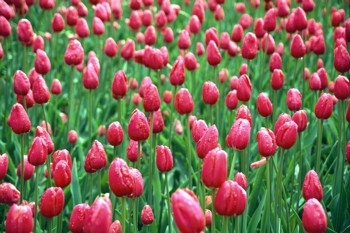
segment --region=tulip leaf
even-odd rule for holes
[[[266,203],[265,204],[266,193],[265,193],[260,201],[260,203],[256,209],[254,213],[250,219],[248,227],[248,231],[246,232],[256,232],[258,231],[257,228],[261,218],[263,207],[264,207]]]
[[[73,200],[73,204],[74,206],[80,203],[82,203],[81,193],[80,188],[78,175],[77,170],[76,159],[74,158],[72,173],[72,178],[71,189],[70,189],[72,194]]]

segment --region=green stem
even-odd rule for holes
[[[231,166],[229,174],[229,178],[228,176],[229,179],[233,179],[233,174],[236,158],[236,154],[237,154],[235,149],[233,149],[233,157],[231,162]]]
[[[138,200],[134,199],[132,200],[133,204],[133,219],[134,233],[137,233],[138,232],[137,227],[137,210],[136,201]]]
[[[188,123],[187,128],[187,138],[188,142],[187,153],[188,172],[189,188],[192,189],[192,179],[191,168],[192,170],[191,163],[191,137],[189,117],[187,116]]]
[[[197,182],[198,196],[200,200],[200,204],[203,211],[204,213],[205,211],[205,190],[203,190],[203,188],[201,180],[202,180],[201,177],[201,162],[203,161],[199,160],[198,163],[198,178]]]
[[[23,189],[25,189],[24,180],[24,152],[25,154],[24,149],[24,140],[25,134],[21,134],[21,181],[20,179],[21,184],[21,188],[20,203],[22,203],[23,199],[23,195],[25,190]]]
[[[150,114],[150,135],[149,139],[150,147],[150,158],[149,175],[150,179],[149,180],[149,184],[148,199],[148,203],[150,206],[154,206],[152,204],[152,190],[153,172],[154,163],[153,160],[153,122],[153,117],[154,115],[152,111]]]
[[[48,187],[51,187],[51,168],[50,166],[51,162],[51,158],[52,157],[48,156],[46,162],[47,169],[48,173],[48,184],[47,182]],[[41,108],[42,106],[42,112],[45,123],[46,131],[49,132],[47,119],[44,105],[42,103]]]
[[[279,166],[277,178],[276,194],[277,196],[277,206],[276,217],[282,217],[282,206],[281,208],[282,202],[282,182],[283,168],[284,150],[282,147],[281,152],[281,156],[279,162]]]
[[[55,232],[60,233],[62,232],[62,219],[63,211],[60,211],[62,212],[58,215],[57,224],[57,231]]]
[[[298,213],[299,209],[300,197],[300,193],[302,189],[303,180],[304,174],[304,158],[302,158],[302,132],[300,132],[299,135],[298,139],[299,149],[299,166],[300,170],[299,175],[299,182],[298,195],[298,199],[296,207],[296,210]]]
[[[319,119],[318,122],[318,132],[317,149],[317,153],[316,168],[316,172],[319,173],[320,171],[321,155],[322,138],[323,123],[322,119]]]
[[[267,167],[266,171],[267,181],[267,191],[266,206],[266,218],[267,216],[266,230],[265,232],[269,233],[270,231],[270,221],[271,209],[270,211],[271,203],[271,182],[270,171],[270,167],[271,159],[267,159]]]
[[[246,149],[242,150],[241,165],[241,170],[243,174],[248,175],[247,173],[247,169],[246,154]]]
[[[74,70],[75,66],[71,66],[70,76],[69,97],[68,96],[69,102],[68,101],[69,108],[68,119],[67,130],[67,134],[70,129],[72,129],[71,126],[73,117],[72,114],[72,106],[74,105],[73,100],[73,93],[74,75]]]
[[[88,120],[89,128],[89,140],[91,146],[92,143],[92,121],[93,117],[92,115],[93,105],[93,101],[92,90],[89,90],[89,110],[88,114],[90,115],[88,115],[89,121]]]
[[[229,217],[228,216],[224,216],[224,218],[223,222],[224,220],[223,225],[224,233],[228,233],[229,232],[228,229],[228,223]]]
[[[296,59],[296,63],[294,69],[294,73],[292,81],[292,85],[294,85],[291,87],[295,87],[295,83],[297,76],[296,78],[297,71],[296,73],[297,69],[298,61],[300,59]]]
[[[278,114],[277,113],[277,90],[273,90],[273,109],[272,122],[275,122],[276,118]]]
[[[215,214],[216,216],[214,205],[215,196],[216,190],[214,189],[216,188],[212,189],[212,218],[211,229],[211,233],[215,233]]]
[[[90,190],[89,203],[92,204],[93,198],[93,193],[92,195],[93,191],[93,179],[92,174],[94,173],[90,173],[89,177],[90,175]]]
[[[138,141],[138,155],[137,159],[138,157],[137,162],[137,167],[140,172],[141,172],[141,141]]]
[[[235,232],[238,233],[240,232],[240,223],[239,218],[240,220],[239,216],[235,216]]]
[[[34,196],[35,206],[39,206],[38,199],[38,188],[39,178],[39,174],[38,169],[39,171],[39,166],[36,166],[35,169],[35,177],[36,175],[35,182],[35,192]],[[38,212],[37,214],[37,208],[34,208],[34,230],[33,232],[35,233],[36,231],[36,226]]]
[[[23,45],[23,68],[22,69],[25,74],[26,72],[26,62],[28,58],[27,57],[27,46],[25,45]]]
[[[101,168],[100,171],[99,169],[97,173],[98,177],[98,186],[99,194],[103,193],[101,191]]]
[[[52,232],[52,218],[48,218],[47,221],[47,232],[50,233]]]
[[[118,100],[118,120],[121,125],[122,122],[122,105],[121,100]]]
[[[169,231],[167,232],[171,233],[172,231],[172,225],[171,214],[170,197],[168,179],[168,174],[166,171],[165,176],[165,181],[166,191],[167,199],[168,215],[168,227]]]
[[[122,221],[121,219],[122,223],[121,221],[122,227],[122,232],[125,233],[126,228],[125,221],[126,210],[124,209],[126,209],[125,206],[125,201],[126,197],[122,197]]]

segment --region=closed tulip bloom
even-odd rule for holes
[[[28,94],[25,97],[27,109],[28,109],[32,108],[35,103],[34,100],[32,90],[29,90]],[[23,96],[21,95],[17,95],[16,100],[17,98],[17,102],[23,106],[24,106],[23,100]]]
[[[250,138],[251,125],[250,124],[248,120],[244,119],[237,119],[235,123],[232,126],[227,136],[226,141],[227,139],[227,144],[231,147],[238,150],[244,150],[247,146],[249,142]]]
[[[4,154],[0,155],[0,181],[5,178],[8,168],[8,156],[5,152]]]
[[[244,28],[242,29],[246,29],[252,24],[253,20],[253,18],[248,14],[246,13],[242,15],[239,21],[239,24]]]
[[[153,214],[152,209],[149,205],[145,205],[142,210],[141,215],[141,220],[144,225],[148,225],[153,223],[154,219],[154,215]]]
[[[347,72],[350,68],[350,56],[346,48],[345,48],[342,44],[334,49],[334,66],[337,71],[341,73],[343,73]]]
[[[200,42],[198,42],[196,46],[196,53],[198,56],[202,56],[204,54],[205,50],[204,45]]]
[[[230,35],[226,32],[222,32],[224,33],[221,33],[219,44],[220,48],[226,50],[229,48],[230,42]]]
[[[242,41],[244,35],[244,31],[243,27],[239,24],[235,24],[233,27],[231,34],[231,38],[234,42],[238,43]]]
[[[207,29],[205,33],[205,43],[208,47],[211,40],[212,41],[213,41],[217,47],[219,44],[219,40],[216,28],[212,27],[208,29]]]
[[[163,40],[167,43],[172,43],[174,40],[174,35],[173,31],[170,27],[166,27],[163,32]]]
[[[261,18],[257,18],[254,24],[254,33],[256,36],[256,37],[260,39],[265,35],[266,31],[264,29],[264,20]]]
[[[60,160],[56,165],[53,170],[53,178],[56,186],[59,187],[63,188],[67,186],[71,183],[72,176],[72,172],[67,162],[63,160]]]
[[[40,78],[36,79],[33,85],[33,88],[32,88],[34,100],[37,104],[43,104],[47,103],[50,99],[50,92],[45,81],[42,77],[38,77]]]
[[[205,158],[209,151],[216,148],[218,144],[218,131],[216,126],[214,125],[213,125],[208,128],[200,139],[197,143],[196,148],[196,150],[198,157],[202,159]]]
[[[28,158],[26,154],[24,157],[24,180],[28,180],[31,179],[34,174],[35,168],[33,165],[28,162]],[[22,162],[22,160],[17,167],[17,175],[20,179],[22,172],[22,165],[21,167]]]
[[[289,149],[293,146],[296,141],[297,138],[298,128],[297,124],[293,121],[289,121],[285,123],[278,129],[276,136],[276,144],[284,149]]]
[[[178,42],[177,42],[179,49],[186,50],[190,47],[191,42],[189,33],[187,32],[189,31],[183,30],[181,31],[180,32]]]
[[[112,145],[112,146],[116,146],[120,145],[123,141],[124,137],[124,133],[122,127],[119,122],[115,121],[117,122],[112,122],[109,126],[107,132],[107,139],[108,143]]]
[[[144,33],[145,39],[145,44],[151,46],[155,44],[157,39],[155,28],[152,25],[147,27]]]
[[[127,39],[126,43],[124,45],[121,50],[121,55],[124,59],[128,61],[132,59],[134,54],[135,48],[135,44],[133,40],[129,39]]]
[[[302,216],[302,220],[303,226],[306,232],[309,233],[322,233],[326,231],[327,229],[327,217],[322,206],[319,201],[313,198],[309,200],[308,200],[304,206],[304,210]]]
[[[54,144],[49,133],[45,130],[47,129],[41,126],[37,126],[36,130],[35,131],[35,137],[40,137],[44,140],[47,147],[48,154],[52,154],[50,153],[53,152],[54,148]],[[48,128],[50,132],[50,130],[49,125],[48,123]]]
[[[78,139],[78,135],[76,131],[74,130],[70,130],[68,134],[68,142],[72,144],[75,144],[76,143]]]
[[[274,31],[276,27],[276,10],[274,8],[270,8],[265,14],[264,19],[264,26],[263,26],[265,31],[270,32]]]
[[[144,185],[142,175],[139,170],[138,170],[134,168],[130,168],[130,169],[132,173],[133,180],[132,193],[127,196],[130,198],[137,198],[141,196],[143,192],[144,188]]]
[[[202,168],[202,180],[205,185],[209,188],[218,188],[224,183],[227,178],[227,156],[226,152],[217,148],[208,152],[206,157],[204,158]]]
[[[348,98],[350,94],[350,84],[349,79],[344,76],[340,75],[336,78],[334,88],[334,95],[338,98],[336,99],[344,100]]]
[[[11,26],[9,22],[4,16],[0,15],[0,36],[5,37],[9,36],[10,35],[12,31]]]
[[[309,88],[314,91],[316,91],[321,90],[321,86],[322,86],[321,80],[318,74],[319,73],[313,73],[309,79]]]
[[[19,70],[17,70],[14,75],[14,83],[13,87],[15,94],[20,95],[27,95],[30,89],[30,84],[29,80],[27,76],[23,71]]]
[[[137,109],[135,110],[134,110],[131,116],[128,126],[128,134],[131,139],[135,141],[142,141],[146,140],[149,136],[150,132],[150,129],[147,120],[146,116],[142,112]]]
[[[105,196],[97,198],[86,212],[84,221],[83,232],[88,233],[99,232],[104,233],[108,233],[110,225],[111,225],[112,221],[112,205],[108,195],[105,195]]]
[[[287,122],[292,121],[292,120],[291,116],[285,113],[281,113],[278,118],[276,122],[275,121],[274,130],[274,134],[276,135],[279,129],[283,124]]]
[[[186,54],[184,58],[184,62],[186,69],[192,71],[197,69],[197,62],[196,58],[194,54],[190,52],[186,53]]]
[[[83,82],[84,88],[88,89],[89,90],[93,90],[97,88],[99,84],[99,81],[98,74],[95,69],[93,65],[90,63],[84,68],[83,75]]]
[[[162,114],[160,110],[160,109],[156,111],[153,114],[153,133],[156,134],[162,132],[164,128],[164,122]],[[150,124],[150,116],[148,119],[148,123]]]
[[[45,141],[40,137],[35,137],[32,143],[28,153],[28,159],[29,163],[35,166],[37,166],[41,165],[45,163],[48,155],[47,145]]]
[[[198,142],[208,129],[208,127],[204,120],[197,120],[193,122],[192,128],[191,130],[192,138],[197,144]]]
[[[149,76],[145,76],[147,77],[143,78],[140,86],[139,93],[141,97],[144,97],[144,93],[145,93],[148,87],[148,86],[152,84],[152,81],[150,77]]]
[[[249,101],[250,97],[251,97],[252,89],[252,85],[248,76],[249,75],[244,74],[239,78],[237,90],[237,96],[239,100],[244,102]]]
[[[122,98],[127,94],[128,88],[128,80],[125,74],[122,70],[118,70],[120,71],[117,71],[114,77],[111,89],[112,91],[112,95],[114,99],[118,100]]]
[[[65,161],[68,165],[71,171],[72,167],[72,162],[71,157],[69,153],[66,149],[62,149],[64,150],[57,150],[52,156],[52,171],[60,161]]]
[[[33,42],[32,49],[33,47],[33,52],[36,53],[37,51],[37,50],[41,49],[39,50],[44,50],[44,39],[40,36],[35,36],[35,38]]]
[[[113,222],[110,226],[109,231],[108,233],[122,233],[122,226],[119,220],[117,220]]]
[[[167,23],[167,17],[164,11],[162,10],[160,10],[155,16],[156,26],[157,28],[161,28],[160,29],[165,27]]]
[[[304,43],[303,40],[299,34],[297,34],[293,36],[290,48],[290,52],[293,57],[297,59],[302,57],[304,56],[306,52],[306,48]]]
[[[112,162],[109,168],[108,173],[109,186],[114,194],[119,197],[127,196],[131,194],[133,190],[133,179],[132,172],[124,160],[119,158],[115,158]]]
[[[210,210],[206,209],[205,212],[205,223],[207,227],[211,226],[212,222],[212,212]]]
[[[302,96],[298,89],[294,88],[290,88],[287,93],[286,102],[287,106],[290,111],[296,111],[300,109],[302,105]]]
[[[167,146],[156,146],[156,163],[157,167],[160,172],[166,172],[170,171],[173,167],[173,158],[172,154],[170,150]]]
[[[33,43],[34,35],[32,26],[29,20],[25,19],[20,19],[17,26],[17,36],[19,41],[27,46],[29,46]]]
[[[159,70],[163,68],[164,66],[164,62],[165,58],[163,52],[159,49],[152,48],[150,47],[146,47],[144,50],[143,60],[142,58],[143,63],[146,67],[151,69],[154,70]]]
[[[212,66],[218,66],[216,65],[220,64],[222,58],[219,50],[217,46],[214,41],[210,41],[208,46],[207,49],[206,53],[207,57],[207,62]]]
[[[51,68],[51,64],[49,59],[47,55],[44,50],[39,49],[36,53],[35,65],[35,69],[37,73],[44,75],[48,73],[49,72]]]
[[[19,205],[13,204],[10,208],[7,214],[6,221],[6,232],[9,233],[14,233],[18,232],[25,233],[29,233],[33,231],[34,223],[31,208],[27,205],[21,204],[23,205]]]
[[[64,194],[63,190],[59,187],[51,187],[47,189],[46,189],[41,198],[40,203],[40,211],[43,216],[47,218],[51,218],[58,215],[62,212],[64,205]]]
[[[248,186],[248,182],[246,177],[243,173],[239,172],[237,173],[236,174],[234,178],[234,181],[238,183],[244,190],[247,190]]]
[[[175,97],[175,101],[174,103],[176,111],[181,115],[188,114],[192,112],[194,107],[194,103],[191,95],[187,89],[186,88],[182,88],[176,93]]]
[[[157,87],[153,84],[152,84],[148,86],[145,93],[144,92],[143,106],[145,111],[148,112],[153,112],[159,110],[160,106],[160,98],[159,93]]]
[[[293,116],[292,115],[292,119],[298,126],[298,132],[302,132],[306,129],[308,121],[308,119],[307,114],[305,110],[300,110],[296,112],[295,112]]]
[[[55,95],[60,95],[62,91],[62,86],[59,80],[57,79],[53,79],[51,86],[51,93]]]
[[[225,100],[226,106],[229,110],[233,110],[237,107],[238,103],[237,92],[236,90],[231,90],[233,91],[230,91],[227,95]]]
[[[241,52],[244,59],[251,60],[255,58],[257,54],[258,48],[257,44],[257,40],[256,36],[252,33],[248,32],[244,38]]]
[[[260,115],[264,117],[267,117],[271,115],[273,111],[273,107],[271,102],[268,96],[264,93],[260,93],[257,98],[257,102],[256,103],[257,109]]]
[[[258,132],[256,136],[256,137],[258,144],[258,150],[260,155],[264,157],[266,157],[273,156],[276,152],[277,147],[276,142],[275,134],[269,129],[262,127]]]
[[[93,33],[96,35],[100,35],[104,34],[105,28],[103,23],[101,19],[97,17],[94,17],[93,20],[92,25]]]
[[[19,203],[20,199],[20,193],[13,184],[4,182],[6,183],[4,183],[0,184],[0,203],[10,205],[17,203]]]
[[[75,26],[75,30],[77,34],[80,38],[85,38],[89,36],[90,34],[90,30],[86,21],[84,18],[79,18]]]
[[[76,7],[77,9],[78,16],[82,17],[86,17],[88,14],[88,10],[86,6],[83,2],[79,2]]]
[[[80,42],[78,40],[74,39],[75,40],[70,40],[70,41],[65,52],[64,59],[67,65],[78,65],[83,62],[84,56],[84,51],[82,47]]]
[[[167,90],[165,92],[164,90],[163,97],[163,101],[167,104],[171,103],[172,99],[173,95],[172,97],[172,92]]]
[[[84,167],[85,171],[89,173],[93,173],[105,167],[107,163],[107,156],[103,146],[98,140],[95,140],[92,146],[88,152],[85,160]]]
[[[179,230],[183,233],[199,233],[204,230],[205,226],[205,217],[198,200],[194,193],[188,189],[178,189],[172,194],[171,199],[171,204],[174,220]]]
[[[301,31],[307,28],[307,20],[306,15],[303,9],[299,7],[298,6],[294,12],[294,26],[296,30]]]
[[[104,50],[105,54],[109,57],[113,57],[116,56],[116,55],[118,51],[118,46],[116,42],[115,42],[113,38],[109,37],[110,38],[107,38],[105,43]]]
[[[198,17],[196,16],[198,15],[193,15],[190,17],[189,24],[189,29],[191,33],[196,34],[200,32],[201,28],[201,23]]]
[[[61,14],[57,13],[55,13],[51,22],[51,25],[53,32],[60,32],[64,30],[65,26],[64,20]]]
[[[321,183],[317,174],[314,170],[310,170],[306,175],[304,181],[302,189],[302,193],[305,200],[307,201],[312,198],[314,198],[318,200],[318,201],[322,201],[323,195],[323,191]]]
[[[328,86],[328,75],[326,69],[322,67],[323,68],[319,68],[317,71],[317,73],[320,79],[321,83],[321,90],[323,90],[327,88]]]
[[[302,3],[302,7],[305,12],[311,12],[314,8],[315,4],[313,0],[303,0]]]
[[[234,216],[241,215],[244,211],[246,207],[247,201],[247,196],[245,191],[238,183],[234,181],[228,180],[227,182],[226,180],[218,190],[215,197],[214,203],[214,207],[216,211],[219,215],[226,216]]]
[[[249,121],[251,128],[252,126],[252,117],[249,109],[246,105],[242,104],[237,111],[236,118],[236,120],[241,119],[245,119]]]
[[[7,120],[7,124],[10,126],[14,133],[19,134],[23,134],[29,132],[31,127],[31,123],[29,118],[27,114],[22,105],[15,103],[12,108],[9,116]]]
[[[311,49],[315,54],[320,55],[324,54],[325,52],[325,48],[326,50],[324,38],[321,34],[320,36],[312,37],[314,38],[311,42]]]
[[[85,221],[85,217],[89,209],[90,208],[88,204],[84,203],[80,204],[78,204],[73,208],[70,219],[69,226],[70,231],[74,233],[82,233]]]
[[[202,98],[205,104],[212,105],[214,105],[218,101],[220,94],[218,89],[215,84],[216,83],[210,82],[212,81],[208,81],[204,83],[202,89]]]
[[[174,64],[170,72],[169,79],[171,84],[175,86],[182,85],[184,82],[186,78],[185,68],[185,64],[183,59],[177,59]]]
[[[140,29],[142,23],[141,18],[139,11],[132,11],[130,15],[128,25],[132,30],[137,31]]]
[[[126,153],[127,155],[128,160],[132,162],[136,162],[138,159],[138,142],[133,140],[130,140],[128,145]],[[142,157],[142,148],[140,151],[140,157]]]
[[[270,84],[273,90],[278,90],[282,88],[284,83],[284,74],[282,70],[277,69],[273,70],[273,71],[271,79]]]
[[[272,72],[276,69],[282,69],[282,59],[280,55],[278,54],[280,53],[274,52],[271,56],[270,58],[269,67],[270,72]]]
[[[316,116],[318,119],[322,119],[324,120],[330,118],[332,114],[333,110],[333,100],[332,95],[331,95],[327,93],[322,93],[317,102],[315,106],[314,112]]]
[[[39,4],[40,8],[44,9],[45,10],[53,9],[55,6],[55,0],[39,0]]]

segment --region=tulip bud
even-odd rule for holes
[[[51,64],[49,59],[47,55],[44,50],[39,49],[36,53],[35,65],[35,69],[37,73],[44,75],[48,73],[49,72],[51,68]]]
[[[350,56],[346,48],[342,45],[340,45],[334,49],[334,66],[337,71],[341,73],[344,73],[350,70]]]
[[[293,121],[290,121],[286,122],[278,128],[276,136],[276,144],[284,149],[289,149],[293,146],[296,141],[297,138],[298,128],[297,124]]]
[[[202,56],[203,55],[205,51],[204,46],[202,43],[198,42],[196,46],[196,53],[198,56]]]
[[[141,26],[141,17],[139,13],[139,11],[132,11],[130,15],[130,16],[129,20],[128,25],[130,28],[131,29],[135,31],[138,31]]]
[[[306,48],[304,43],[300,35],[298,34],[297,34],[293,36],[290,49],[290,52],[293,57],[297,59],[302,57],[304,56],[306,52]]]
[[[201,28],[201,23],[198,17],[196,16],[198,15],[193,15],[190,17],[189,24],[189,29],[191,33],[196,34],[200,32]]]
[[[271,56],[270,58],[269,67],[270,72],[272,72],[276,69],[282,69],[282,59],[280,55],[278,54],[280,53],[274,52]]]
[[[175,97],[175,101],[174,103],[176,111],[181,115],[188,114],[192,112],[194,107],[194,103],[191,95],[187,89],[186,88],[182,88],[176,93]]]
[[[271,102],[268,96],[264,93],[260,93],[257,98],[257,102],[256,103],[257,109],[260,115],[264,117],[267,117],[271,115],[273,111],[273,107]]]
[[[86,17],[88,14],[88,10],[84,3],[83,2],[79,2],[77,5],[77,12],[78,16],[82,17]],[[75,14],[76,14],[76,12],[72,13]],[[75,24],[71,25],[72,26]],[[74,20],[73,18],[72,20]],[[67,19],[68,21],[68,18]]]
[[[197,62],[196,58],[194,54],[190,52],[186,53],[186,54],[184,58],[184,62],[186,69],[192,71],[197,69]]]
[[[162,132],[164,128],[164,122],[162,114],[160,110],[158,110],[153,113],[153,133],[156,134]],[[150,116],[148,119],[148,123],[150,124]]]
[[[65,161],[68,165],[71,171],[72,167],[72,162],[71,157],[69,153],[66,149],[62,150],[57,150],[52,156],[52,171],[54,170],[57,164],[61,161]]]
[[[64,58],[67,65],[78,65],[83,62],[84,56],[84,51],[79,41],[75,39],[74,40],[70,40],[70,41],[65,52]]]
[[[70,130],[68,134],[68,142],[72,144],[75,144],[76,143],[78,139],[78,135],[76,131],[74,130]]]
[[[50,99],[50,92],[45,81],[42,77],[40,77],[36,79],[33,85],[32,92],[33,90],[33,95],[34,99],[37,104],[43,104],[47,103]]]
[[[204,120],[197,120],[195,122],[194,120],[191,131],[192,135],[192,138],[197,144],[198,142],[208,129],[208,127]]]
[[[130,140],[128,145],[126,153],[127,155],[128,160],[132,162],[137,162],[138,158],[138,142],[133,140]],[[140,150],[140,157],[142,157],[142,147]]]
[[[85,88],[89,90],[93,90],[97,88],[99,84],[98,74],[95,69],[93,65],[90,63],[88,63],[87,67],[84,68],[83,75],[83,84]]]
[[[208,81],[204,83],[202,89],[202,98],[205,104],[212,105],[216,104],[218,100],[220,95],[219,92],[218,88],[216,87],[215,83],[211,82],[212,81]]]
[[[71,231],[74,233],[78,233],[83,232],[84,223],[85,221],[85,217],[89,209],[90,208],[88,204],[84,203],[82,204],[78,204],[73,208],[70,219],[69,226],[70,231]]]
[[[150,132],[150,129],[148,124],[147,119],[144,114],[137,109],[135,110],[134,110],[131,116],[128,126],[128,134],[131,139],[135,141],[142,141],[146,140],[149,136]]]
[[[112,91],[112,95],[114,99],[118,100],[124,97],[126,94],[128,90],[128,82],[127,78],[125,74],[122,70],[118,70],[120,71],[117,71],[114,77],[111,89]]]
[[[306,15],[303,9],[299,7],[298,6],[294,12],[294,26],[296,30],[301,31],[307,28],[307,20]]]
[[[239,24],[235,24],[233,27],[231,34],[231,38],[234,42],[238,43],[242,41],[244,35],[244,31],[241,25]]]
[[[152,112],[157,111],[160,107],[160,99],[157,87],[153,84],[152,84],[148,86],[145,93],[144,94],[143,106],[145,111],[148,112]]]
[[[273,156],[276,152],[276,147],[277,149],[275,134],[269,129],[262,127],[258,132],[256,136],[258,144],[258,148],[259,154],[265,157]]]
[[[6,221],[6,232],[10,233],[15,232],[28,233],[32,232],[34,227],[33,214],[31,209],[29,205],[19,205],[13,204],[10,208],[7,214]]]
[[[244,150],[247,146],[249,142],[250,138],[250,136],[251,126],[249,121],[241,118],[236,120],[236,121],[232,126],[226,138],[226,141],[228,146],[238,150]]]
[[[330,117],[331,117],[333,110],[333,99],[331,95],[327,93],[322,93],[317,102],[315,106],[314,112],[316,116],[318,119],[322,119],[324,120],[329,118]]]
[[[236,115],[236,120],[241,119],[245,119],[249,121],[251,127],[252,125],[252,117],[250,112],[247,106],[243,104],[239,107],[239,108]]]
[[[252,90],[252,86],[249,77],[245,74],[239,78],[239,80],[237,90],[237,96],[239,100],[244,102],[249,101],[249,100],[251,96]]]
[[[148,27],[147,28],[144,33],[145,39],[145,44],[151,46],[155,44],[157,39],[155,28],[152,25]]]
[[[327,88],[328,86],[328,75],[326,70],[322,67],[323,68],[319,68],[317,71],[317,73],[320,79],[321,83],[321,90],[323,90]]]
[[[75,26],[75,30],[77,34],[80,38],[85,38],[89,36],[90,35],[90,31],[87,23],[85,19],[83,18],[79,18]]]
[[[273,90],[277,91],[278,90],[282,88],[284,83],[284,74],[282,70],[276,69],[274,70],[273,71],[271,79],[270,84]]]
[[[15,103],[12,108],[9,116],[7,120],[7,123],[16,134],[23,134],[29,132],[31,127],[31,123],[29,118],[27,114],[22,105]]]
[[[58,79],[54,79],[52,80],[51,89],[51,93],[55,95],[60,95],[62,91],[62,87],[60,81]]]
[[[257,44],[257,40],[256,36],[252,33],[248,32],[244,38],[242,48],[242,56],[244,59],[251,60],[255,58],[257,54],[258,48]]]
[[[0,203],[10,205],[17,203],[19,203],[20,199],[20,193],[13,184],[9,183],[4,183],[0,184]]]
[[[273,8],[272,8],[266,12],[264,18],[264,24],[263,26],[265,31],[270,32],[274,31],[276,27],[276,10]]]
[[[163,34],[163,40],[167,43],[172,43],[174,39],[174,37],[173,30],[169,27],[168,27],[164,29]]]
[[[129,39],[128,38],[122,49],[121,50],[121,55],[124,59],[128,61],[132,59],[134,54],[135,48],[135,44],[133,40]]]
[[[302,105],[302,96],[298,89],[294,88],[290,88],[287,93],[286,102],[287,106],[290,111],[296,111],[300,109]]]
[[[226,216],[234,216],[241,215],[244,211],[246,207],[247,201],[247,196],[245,190],[237,183],[233,181],[229,180],[227,182],[226,180],[218,190],[215,197],[214,203],[214,207],[216,211],[219,215]]]
[[[115,221],[111,224],[108,232],[111,233],[122,233],[122,226],[119,220],[117,220]]]
[[[169,79],[171,84],[175,86],[183,84],[186,78],[185,68],[185,64],[183,60],[181,59],[177,59],[174,64],[170,72]]]
[[[235,90],[231,91],[227,94],[225,101],[226,103],[226,107],[230,110],[234,110],[237,106],[238,104],[237,91]]]
[[[43,216],[47,218],[51,218],[58,215],[62,212],[64,205],[64,194],[63,190],[59,187],[51,187],[47,189],[46,190],[43,194],[40,201],[40,211]]]
[[[27,95],[30,89],[30,83],[28,78],[25,73],[20,70],[17,70],[14,75],[14,85],[13,87],[15,94],[20,95]]]
[[[156,161],[157,167],[160,172],[166,172],[170,171],[173,167],[173,159],[172,154],[170,150],[167,146],[156,146]]]
[[[207,49],[206,53],[207,57],[207,62],[212,66],[216,66],[221,63],[222,58],[218,48],[214,41],[210,41],[208,46]]]
[[[242,15],[239,21],[239,24],[244,28],[242,29],[247,29],[252,23],[253,19],[249,14],[246,13]]]
[[[35,137],[31,145],[30,149],[28,153],[28,159],[29,163],[35,166],[37,166],[41,165],[45,163],[48,155],[48,152],[47,145],[44,139],[40,137]]]
[[[119,122],[115,121],[117,122],[113,122],[109,125],[107,133],[107,139],[108,143],[112,145],[113,146],[117,146],[121,144],[124,138],[124,133],[122,127]]]
[[[85,171],[89,173],[93,173],[105,167],[107,163],[107,156],[103,146],[98,140],[95,140],[92,146],[88,152],[85,160],[84,167]]]
[[[311,233],[322,233],[326,231],[327,229],[327,217],[322,206],[319,201],[313,198],[309,200],[308,200],[304,206],[304,210],[302,216],[302,220],[303,226],[306,232]]]
[[[34,35],[32,26],[29,20],[25,19],[20,19],[17,26],[17,36],[19,41],[27,46],[29,46],[33,43]]]
[[[172,99],[172,92],[167,90],[165,92],[164,90],[163,97],[163,101],[167,104],[171,103]]]
[[[334,90],[334,95],[338,98],[336,99],[344,100],[348,98],[350,94],[350,83],[348,79],[344,76],[339,75],[336,79],[335,81]]]
[[[181,30],[179,35],[178,44],[179,49],[186,50],[190,47],[191,43],[190,36],[188,32],[189,31],[183,30]]]
[[[53,32],[57,32],[56,33],[60,32],[64,30],[65,26],[64,20],[61,14],[57,13],[55,13],[52,20],[51,25]]]
[[[205,227],[205,217],[198,200],[194,193],[188,189],[178,189],[172,194],[171,199],[171,204],[174,220],[180,232],[184,233],[188,233],[199,232],[203,231]]]
[[[202,159],[205,158],[209,151],[216,148],[218,144],[218,136],[219,138],[217,127],[214,125],[212,125],[212,126],[208,128],[200,139],[197,143],[196,148],[196,150],[198,157]]]
[[[323,191],[321,183],[317,174],[314,170],[310,170],[306,175],[304,181],[302,189],[303,196],[306,201],[307,201],[312,198],[314,198],[318,200],[318,201],[322,201],[323,193]]]
[[[0,155],[0,181],[5,178],[8,168],[8,156],[5,152],[4,154]]]
[[[303,132],[306,128],[308,121],[307,114],[305,110],[300,110],[296,112],[295,112],[293,116],[292,115],[292,119],[298,126],[298,132]]]
[[[102,197],[98,197],[93,203],[90,208],[86,210],[85,215],[83,228],[83,232],[88,233],[99,232],[103,233],[107,233],[109,229],[112,222],[112,205],[108,195],[106,195]]]
[[[60,160],[56,165],[53,170],[53,178],[56,185],[58,187],[64,188],[70,184],[72,178],[72,174],[71,169],[66,161],[62,160]]]
[[[236,174],[234,178],[235,183],[236,181],[245,191],[248,187],[248,182],[246,177],[243,173],[240,172],[236,173]]]
[[[6,37],[10,35],[12,31],[11,26],[9,22],[4,16],[0,15],[0,36],[5,37]]]
[[[227,156],[226,152],[217,148],[216,149],[210,150],[207,154],[203,161],[202,170],[202,180],[205,185],[209,188],[219,188],[224,183],[227,178]]]
[[[144,225],[148,225],[153,223],[154,219],[154,215],[153,214],[152,209],[149,205],[145,205],[142,210],[141,215],[141,220]]]
[[[33,48],[33,52],[36,53],[37,51],[37,50],[41,49],[39,50],[44,50],[44,39],[40,36],[35,36],[34,39],[32,47]]]
[[[159,49],[152,48],[150,47],[146,47],[144,50],[143,61],[144,65],[149,68],[155,70],[159,70],[163,68],[164,66],[165,54]]]
[[[93,33],[96,35],[100,35],[104,34],[105,28],[103,23],[101,19],[97,17],[94,17],[93,20],[92,25]]]
[[[126,196],[130,195],[133,191],[133,185],[134,181],[133,174],[132,170],[129,168],[124,160],[119,158],[115,158],[112,162],[109,168],[108,173],[109,184],[112,191],[115,195],[119,197]]]
[[[212,222],[212,212],[210,210],[206,209],[205,212],[205,222],[207,227],[211,226]]]

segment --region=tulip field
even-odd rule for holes
[[[350,233],[350,82],[350,0],[61,0],[0,0],[0,232],[15,233],[65,232],[80,233],[205,233],[300,233]]]

